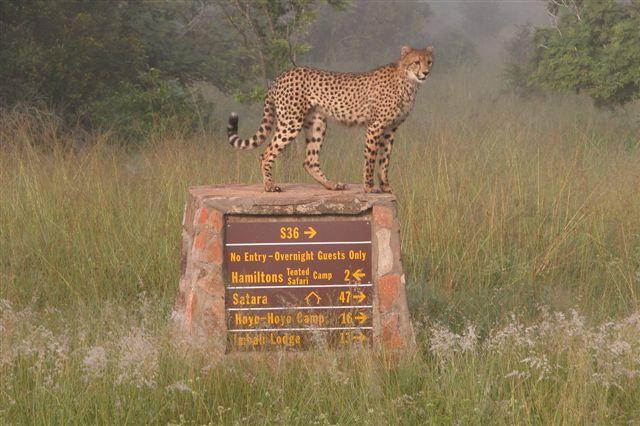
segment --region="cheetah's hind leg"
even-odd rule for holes
[[[339,182],[334,182],[327,178],[320,167],[319,160],[319,156],[326,131],[326,116],[319,112],[312,110],[307,116],[304,123],[306,147],[306,156],[304,162],[304,166],[308,173],[318,182],[326,188],[330,190],[343,190],[347,188],[346,184]]]
[[[294,140],[302,128],[304,115],[288,114],[281,112],[277,123],[277,127],[273,137],[269,145],[261,157],[261,170],[263,178],[263,184],[266,192],[282,192],[282,188],[275,184],[271,170],[276,157],[285,149],[288,144]]]

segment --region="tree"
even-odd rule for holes
[[[430,6],[425,3],[387,2],[372,2],[357,0],[349,2],[338,14],[330,7],[322,8],[316,21],[311,25],[310,40],[315,41],[310,55],[316,62],[324,64],[338,64],[350,69],[361,67],[366,69],[393,61],[399,58],[401,45],[410,45],[422,48],[431,42],[427,29],[432,14]]]
[[[640,1],[622,2],[614,0],[551,0],[548,9],[554,23],[553,28],[536,28],[533,38],[535,49],[533,53],[529,83],[544,88],[563,91],[572,91],[586,93],[595,101],[596,105],[610,107],[627,103],[640,98]]]
[[[230,85],[225,67],[230,64],[220,61],[216,50],[225,46],[225,39],[215,43],[216,33],[197,31],[200,18],[207,13],[206,4],[196,0],[177,3],[160,2],[146,3],[137,1],[89,2],[74,0],[46,1],[29,1],[11,0],[0,3],[0,24],[2,31],[0,42],[0,106],[8,107],[17,103],[35,104],[55,111],[69,124],[79,123],[89,127],[115,127],[124,138],[138,138],[154,123],[193,124],[197,103],[189,88],[190,82],[204,80],[224,88]],[[237,72],[234,79],[242,81],[245,76]]]
[[[303,41],[304,34],[310,23],[315,19],[319,2],[314,0],[235,0],[231,1],[214,3],[221,9],[230,29],[239,36],[241,44],[251,63],[251,73],[259,78],[248,86],[236,85],[235,96],[242,101],[261,100],[265,95],[269,82],[286,68],[297,64],[297,57],[309,51],[310,45]],[[341,9],[346,1],[342,0],[326,0],[327,4],[336,9]]]
[[[0,23],[2,30],[0,41],[0,95],[3,104],[11,104],[20,101],[42,101],[57,109],[63,109],[72,113],[79,109],[85,100],[100,97],[111,90],[116,82],[129,79],[131,74],[136,74],[145,70],[144,47],[122,27],[118,8],[103,2],[84,4],[77,2],[55,2],[37,1],[33,2],[10,1],[1,3]],[[123,59],[119,61],[112,60],[119,56]]]
[[[456,27],[447,27],[442,31],[430,32],[431,23],[434,18],[432,8],[428,3],[414,2],[372,2],[357,0],[348,3],[344,11],[337,13],[329,7],[322,8],[318,15],[318,19],[311,25],[310,37],[313,47],[308,57],[315,62],[324,66],[339,67],[345,70],[367,70],[399,59],[401,45],[409,45],[420,48],[430,44],[434,46],[437,70],[450,69],[466,64],[476,62],[478,58],[475,45],[466,34]]]
[[[198,0],[145,2],[137,0],[122,0],[89,2],[81,0],[7,0],[0,3],[0,109],[19,104],[37,105],[55,111],[67,125],[97,128],[113,128],[123,138],[141,138],[153,127],[202,125],[211,107],[204,108],[194,84],[200,82],[211,84],[226,94],[234,94],[243,100],[255,100],[265,91],[269,80],[286,67],[295,64],[297,56],[307,51],[309,46],[302,41],[307,26],[313,21],[319,1],[311,0]],[[325,0],[333,7],[340,7],[344,0]]]
[[[507,42],[506,47],[507,58],[505,68],[503,74],[503,78],[508,88],[520,96],[526,97],[533,93],[535,89],[529,82],[532,67],[533,43],[533,27],[528,23],[518,27],[517,31],[513,38]]]

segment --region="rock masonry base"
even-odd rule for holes
[[[227,334],[225,313],[224,236],[226,219],[233,215],[248,215],[275,218],[279,217],[313,219],[319,216],[331,216],[335,218],[358,215],[366,215],[371,218],[373,290],[373,349],[380,351],[403,352],[413,347],[415,340],[409,316],[405,291],[405,280],[401,260],[401,248],[395,196],[388,194],[369,194],[362,191],[360,185],[352,184],[346,191],[329,191],[318,185],[283,185],[283,193],[265,193],[260,185],[215,185],[189,188],[182,226],[181,275],[173,316],[177,332],[195,348],[203,349],[215,356],[222,357],[225,353]]]

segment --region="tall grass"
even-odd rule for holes
[[[399,133],[393,154],[391,182],[398,196],[410,308],[418,334],[418,351],[396,364],[369,354],[316,354],[303,360],[276,356],[263,361],[236,359],[213,365],[206,357],[190,354],[166,332],[179,275],[180,224],[187,186],[260,181],[257,155],[230,151],[223,134],[185,136],[181,133],[152,135],[143,148],[125,149],[109,143],[109,134],[83,135],[90,143],[78,143],[78,138],[61,135],[54,120],[28,112],[3,115],[0,130],[0,277],[1,281],[0,420],[4,423],[284,423],[344,424],[349,423],[597,423],[639,420],[640,324],[638,317],[640,277],[640,144],[638,126],[626,114],[594,110],[582,97],[548,97],[523,101],[497,92],[493,84],[475,75],[461,73],[428,82],[411,117]],[[330,126],[322,158],[325,171],[332,178],[359,183],[362,164],[363,132]],[[276,180],[311,182],[301,166],[303,151],[294,145],[277,160]],[[258,120],[254,110],[241,116],[241,133],[253,132]]]

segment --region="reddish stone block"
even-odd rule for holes
[[[194,247],[199,250],[203,250],[205,248],[208,235],[208,231],[204,230],[203,230],[199,232],[194,241]]]
[[[201,208],[197,219],[197,223],[198,225],[202,225],[206,223],[209,218],[209,213],[207,209],[203,207],[204,208]]]
[[[382,339],[383,347],[388,350],[391,350],[403,348],[405,345],[400,333],[398,325],[399,319],[399,315],[396,313],[382,320]]]
[[[208,300],[203,308],[204,316],[204,322],[208,332],[212,335],[218,330],[222,327],[224,327],[225,319],[225,308],[223,300]]]
[[[401,276],[397,274],[390,274],[379,278],[378,283],[378,299],[380,307],[382,311],[390,311],[400,294],[401,284]]]
[[[372,214],[374,223],[382,227],[389,228],[393,227],[394,217],[394,210],[388,206],[380,205],[374,205]]]
[[[220,212],[216,210],[213,210],[209,215],[208,220],[207,222],[216,233],[220,232],[223,226],[224,220],[224,215]]]
[[[186,273],[189,260],[190,253],[192,245],[192,240],[190,235],[183,231],[182,237],[181,258],[181,276],[184,277]]]
[[[196,302],[196,298],[195,294],[192,292],[188,295],[186,307],[185,310],[185,324],[188,330],[191,330],[192,324],[193,322],[194,310]]]
[[[219,271],[213,271],[201,277],[199,277],[197,281],[197,286],[205,292],[207,296],[215,298],[224,298],[224,282],[222,281],[221,272]]]
[[[193,230],[194,222],[193,223],[195,204],[196,202],[192,194],[189,194],[187,198],[186,204],[183,213],[183,218],[182,223],[184,231],[188,234],[192,234]]]
[[[212,238],[206,245],[204,252],[203,261],[210,262],[217,265],[221,265],[223,256],[222,251],[222,242],[220,238]]]

